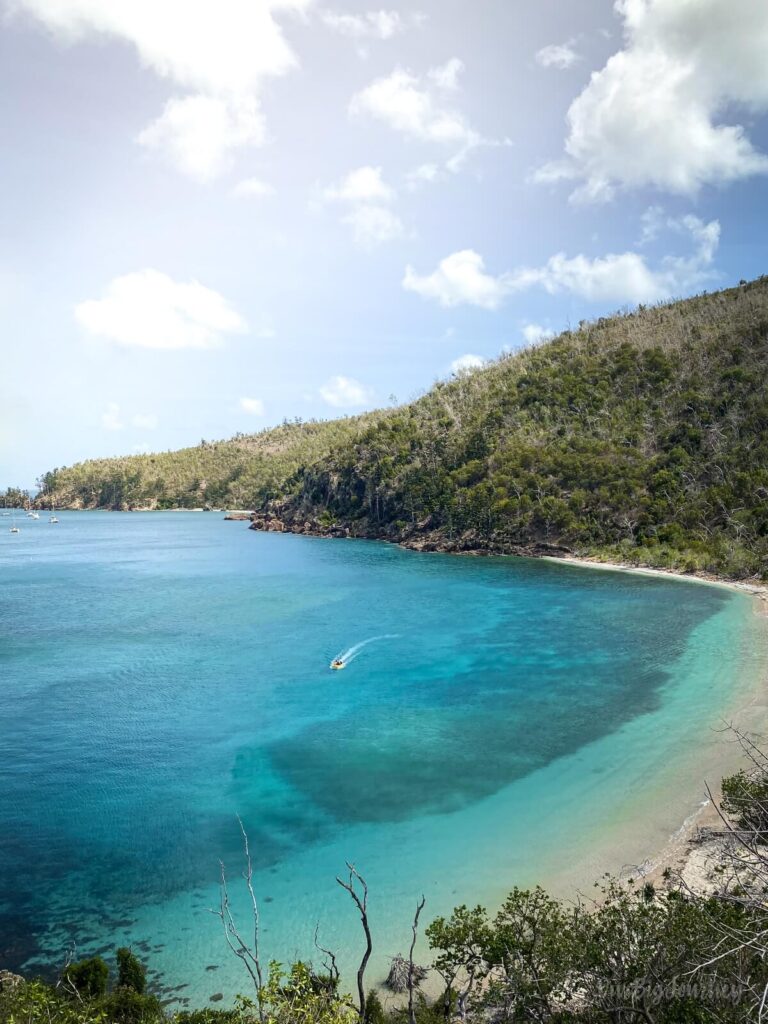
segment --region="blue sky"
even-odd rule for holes
[[[297,0],[0,0],[1,125],[0,308],[3,354],[0,382],[0,485],[30,486],[43,470],[97,456],[165,449],[263,428],[287,418],[336,416],[416,395],[438,377],[615,308],[726,286],[765,272],[768,78],[768,6],[761,0],[439,0],[389,6]]]

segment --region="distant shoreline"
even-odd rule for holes
[[[641,566],[625,563],[605,561],[574,555],[565,556],[545,555],[537,555],[543,560],[588,568],[670,578],[682,581],[724,587],[753,595],[763,601],[768,602],[768,584],[721,577],[715,574],[694,572],[684,573],[657,567]],[[763,613],[768,615],[768,608],[764,608]]]

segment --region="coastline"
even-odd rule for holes
[[[717,867],[720,861],[725,839],[715,833],[723,824],[717,809],[722,796],[719,777],[711,789],[711,797],[703,797],[698,808],[689,815],[675,832],[641,865],[635,867],[628,873],[660,886],[681,883],[690,890],[707,894],[717,885]],[[761,639],[768,640],[768,585],[722,578],[711,574],[686,574],[664,569],[601,561],[571,555],[567,556],[540,556],[545,560],[576,567],[673,579],[683,582],[720,587],[751,596],[753,613],[759,618]],[[738,697],[730,710],[727,726],[753,734],[757,727],[758,735],[768,734],[768,705],[765,694],[768,680],[768,659],[764,658],[756,677],[748,681],[745,694]],[[744,757],[738,755],[733,759],[733,767],[721,770],[737,770]]]
[[[684,573],[656,567],[634,565],[626,563],[603,561],[571,554],[567,555],[552,555],[543,554],[533,556],[548,561],[591,569],[625,572],[629,573],[675,579],[685,582],[724,587],[753,595],[767,605],[761,612],[768,617],[768,583],[750,582],[721,577],[711,573]]]
[[[590,778],[582,773],[578,788],[567,789],[569,808],[581,808],[566,820],[586,830],[592,807],[602,811],[600,799],[594,799],[591,779],[600,787],[613,771],[623,784],[612,788],[608,796],[616,795],[614,808],[584,841],[572,846],[567,823],[546,811],[547,805],[538,798],[548,792],[558,794],[560,785],[577,776],[583,749],[575,752],[572,762],[555,764],[553,773],[527,797],[527,807],[522,807],[522,801],[508,800],[508,790],[495,797],[489,813],[479,804],[474,818],[476,834],[489,836],[491,870],[478,876],[484,890],[477,896],[491,908],[499,907],[514,882],[527,887],[538,882],[567,902],[580,891],[589,894],[591,884],[607,870],[616,876],[655,879],[668,864],[677,873],[679,857],[685,856],[685,869],[695,862],[701,847],[689,844],[698,826],[717,820],[712,806],[698,806],[704,790],[704,779],[714,784],[721,777],[711,765],[722,755],[712,752],[717,748],[727,757],[740,758],[735,744],[724,750],[729,738],[716,733],[719,715],[727,716],[731,705],[744,704],[764,675],[758,675],[756,660],[742,657],[748,646],[736,643],[740,637],[758,640],[751,650],[762,650],[762,630],[739,625],[750,620],[749,608],[760,609],[763,602],[750,599],[743,585],[734,587],[726,581],[692,579],[696,582],[726,586],[734,594],[689,591],[653,585],[648,581],[611,581],[606,577],[580,581],[573,572],[550,572],[541,564],[537,574],[571,581],[570,585],[580,593],[583,585],[600,590],[656,591],[674,610],[679,600],[731,608],[731,613],[703,621],[702,630],[708,633],[710,621],[721,623],[708,655],[710,662],[716,661],[722,652],[724,663],[719,692],[710,690],[716,699],[705,701],[713,709],[707,717],[696,714],[688,723],[685,756],[677,759],[687,771],[681,773],[664,761],[663,750],[675,751],[661,729],[643,724],[651,720],[641,715],[611,741],[600,765],[587,753],[596,770]],[[151,531],[162,527],[167,543],[188,548],[191,531],[202,529],[205,536],[223,537],[241,559],[244,535],[221,527],[217,521],[195,524],[185,520],[202,518],[194,516],[177,523],[150,524]],[[511,855],[503,840],[492,828],[499,822],[499,829],[515,829],[530,836],[527,815],[549,817],[553,827],[523,854],[530,871],[523,874],[523,858]],[[404,556],[430,573],[452,572],[458,576],[486,573],[482,562],[458,563],[441,559],[413,561],[405,552],[389,551],[398,563]],[[133,934],[121,935],[119,942],[129,943],[137,937],[159,936],[158,942],[168,941],[157,926],[161,918],[150,909]],[[322,564],[328,555],[342,559],[375,556],[376,552],[357,545],[335,547],[330,553],[327,545],[318,545],[314,549]],[[175,921],[186,925],[197,912],[201,901],[214,906],[215,895],[197,898],[197,902],[181,901],[170,909]],[[419,842],[434,849],[436,824],[403,833],[402,849]],[[279,554],[285,543],[252,544],[244,543],[255,563],[262,564],[267,548]],[[637,770],[632,773],[625,770],[632,754],[643,749],[644,740],[658,748],[656,755],[637,762]],[[192,979],[180,976],[169,953],[169,959],[157,958],[169,985]],[[213,975],[200,974],[201,981],[194,980],[186,994],[201,991],[202,1006],[212,990]],[[625,571],[642,575],[672,576],[665,572],[599,563],[593,567],[611,571]],[[546,856],[551,853],[565,869],[579,869],[580,878],[547,872]],[[129,521],[104,520],[102,528],[116,535],[132,534]],[[516,574],[516,564],[496,558],[487,568],[504,576]],[[265,906],[267,924],[273,905],[280,905],[280,894],[273,895],[274,878],[269,877],[262,891],[270,894],[270,903]],[[227,989],[230,974],[223,964],[216,978],[216,989]],[[298,549],[299,563],[313,544],[287,544]],[[567,558],[553,560],[591,568],[587,560]],[[83,517],[81,528],[89,537],[96,524]],[[386,933],[387,948],[398,949],[397,940]],[[684,723],[686,716],[674,712],[666,719]],[[677,574],[679,582],[691,582],[691,575]],[[207,951],[194,960],[199,965],[206,963]],[[338,850],[327,860],[334,864],[340,859]],[[204,602],[196,602],[201,616],[206,614]],[[606,618],[609,630],[616,626],[612,616]],[[650,646],[656,641],[653,633],[647,634]],[[680,678],[686,677],[685,667],[680,669]],[[629,865],[641,864],[642,872]],[[146,525],[151,517],[141,517]],[[447,902],[440,910],[454,905]],[[522,818],[515,812],[524,810]]]
[[[299,529],[276,518],[253,516],[249,529],[264,532],[282,532],[322,539],[365,539],[378,540],[421,553],[436,553],[482,557],[527,557],[580,568],[634,574],[722,588],[751,597],[751,606],[759,621],[761,638],[768,641],[768,584],[720,577],[712,573],[694,572],[685,573],[661,568],[606,561],[576,555],[557,545],[533,545],[513,552],[479,547],[465,547],[454,542],[440,543],[431,538],[418,540],[368,536],[356,537],[347,530],[319,526],[314,523],[306,523]],[[663,884],[665,870],[669,869],[676,878],[684,878],[691,888],[705,888],[712,883],[712,861],[718,859],[718,839],[711,839],[703,843],[695,842],[701,831],[717,826],[721,821],[711,799],[702,797],[697,808],[651,850],[643,863],[626,868],[616,866],[615,873],[627,877],[640,877],[657,884]],[[768,706],[763,705],[762,698],[768,676],[768,654],[757,671],[749,664],[742,671],[750,671],[750,677],[738,685],[738,692],[724,708],[728,724],[751,734],[768,735]],[[713,799],[720,801],[720,778],[740,769],[744,755],[725,756],[713,736],[702,740],[705,752],[701,757],[717,774],[712,790]],[[702,770],[700,783],[703,794],[706,773]]]
[[[679,572],[662,568],[607,561],[577,555],[558,545],[534,544],[514,550],[505,550],[477,545],[467,538],[449,541],[429,534],[406,538],[366,536],[356,536],[346,528],[322,526],[316,522],[287,523],[274,516],[264,516],[244,510],[215,509],[210,511],[225,512],[224,519],[250,521],[249,529],[264,532],[288,533],[321,539],[361,539],[378,540],[421,553],[437,553],[478,557],[527,557],[580,568],[633,574],[723,588],[752,597],[754,610],[761,618],[761,636],[768,637],[768,585],[757,582],[724,578],[711,573]],[[660,879],[662,870],[669,865],[677,873],[683,873],[692,861],[699,859],[701,847],[691,842],[700,829],[715,825],[719,820],[716,810],[709,800],[702,799],[699,806],[652,850],[644,863],[631,873],[653,880]],[[768,733],[768,708],[759,712],[760,699],[768,674],[768,661],[757,675],[739,686],[739,694],[725,712],[737,721],[751,718],[757,710],[760,721],[744,727],[752,732],[758,723],[760,733]],[[715,737],[702,737],[701,762],[719,761]],[[738,758],[729,759],[721,774],[727,774],[739,768]],[[205,511],[201,509],[181,509],[163,510],[137,509],[131,511]],[[719,794],[719,777],[711,779],[716,783],[715,798]],[[704,786],[704,770],[700,776],[701,794]]]

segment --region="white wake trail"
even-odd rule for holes
[[[338,654],[335,661],[341,662],[345,665],[350,664],[366,646],[376,641],[388,639],[394,639],[399,638],[400,634],[382,634],[384,635],[375,636],[367,639]]]

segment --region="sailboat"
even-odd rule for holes
[[[51,510],[51,514],[49,518],[49,523],[58,523],[59,521],[55,514],[55,509],[53,501],[52,503]]]
[[[15,514],[12,521],[12,525],[10,529],[10,533],[14,533],[16,534],[20,533],[20,529],[16,526]]]
[[[35,520],[39,520],[39,515],[37,511],[32,509],[28,498],[28,502],[26,514],[27,517]]]

